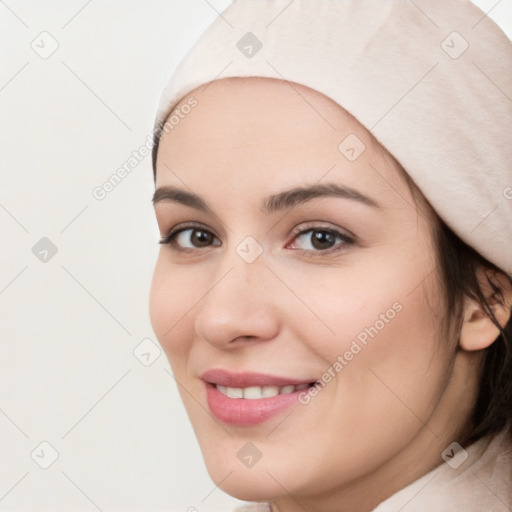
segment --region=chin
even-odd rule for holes
[[[301,482],[299,474],[295,474],[294,468],[286,464],[286,460],[279,461],[268,458],[263,454],[261,459],[251,467],[247,467],[236,457],[231,456],[231,450],[227,449],[214,453],[203,455],[208,474],[216,485],[225,492],[236,499],[247,501],[267,501],[289,493],[293,494],[300,493]],[[244,446],[246,442],[239,442],[240,446]]]
[[[217,474],[217,471],[207,471],[212,479],[219,488],[229,495],[239,500],[246,501],[265,501],[273,499],[284,493],[283,488],[268,474],[264,472],[255,473],[254,470],[236,470],[227,477],[225,476],[229,473],[223,473]],[[288,488],[285,482],[284,487]]]

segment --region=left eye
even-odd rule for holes
[[[342,246],[350,245],[354,242],[351,238],[335,230],[327,229],[309,229],[301,232],[294,238],[294,246],[297,241],[300,241],[303,250],[308,251],[327,251],[330,249],[336,248],[337,245]]]

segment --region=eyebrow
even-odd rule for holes
[[[290,209],[299,204],[305,203],[313,199],[323,197],[337,197],[357,201],[367,206],[378,209],[383,208],[375,200],[352,188],[334,183],[326,183],[307,186],[297,187],[281,192],[266,197],[262,204],[261,211],[265,213],[273,213],[282,210]],[[163,202],[176,202],[196,209],[203,212],[211,212],[212,210],[204,200],[196,194],[173,186],[162,186],[157,189],[154,194],[152,199],[153,205]]]

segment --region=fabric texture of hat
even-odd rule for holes
[[[484,12],[467,0],[235,0],[208,28],[180,63],[164,89],[157,112],[155,134],[159,132],[179,100],[200,85],[222,78],[255,76],[280,79],[301,84],[323,93],[352,114],[401,164],[440,216],[459,237],[502,270],[512,276],[512,44],[504,33]],[[349,158],[355,152],[349,141],[340,141],[340,152]]]

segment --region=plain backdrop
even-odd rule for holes
[[[100,200],[92,194],[145,143],[151,131],[159,95],[167,79],[184,54],[230,0],[150,0],[146,1],[90,0],[34,1],[0,0],[0,333],[0,511],[139,511],[228,512],[241,503],[226,495],[210,480],[163,353],[159,349],[149,320],[148,300],[151,277],[158,250],[158,232],[151,205],[153,185],[149,155],[136,165],[123,181]],[[512,0],[480,0],[475,2],[512,36]]]

